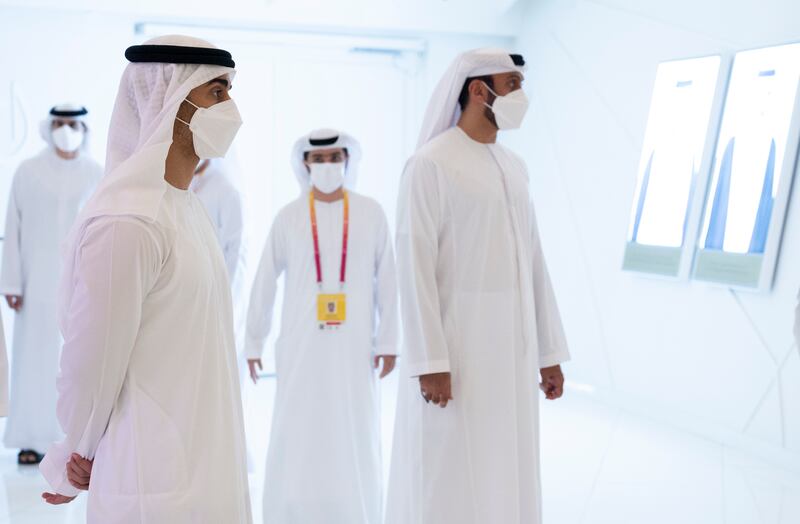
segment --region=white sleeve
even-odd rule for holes
[[[284,241],[280,215],[275,221],[266,242],[252,288],[247,316],[245,344],[245,358],[250,359],[259,359],[263,353],[263,349],[270,332],[278,278],[285,268],[284,249]]]
[[[401,182],[398,205],[397,242],[397,260],[404,333],[404,351],[410,377],[450,371],[450,359],[442,322],[438,287],[436,273],[439,255],[439,233],[442,220],[440,196],[438,190],[436,166],[432,162],[412,156],[405,169]]]
[[[379,219],[380,224],[377,241],[375,276],[375,303],[377,307],[378,319],[374,345],[376,355],[397,355],[398,305],[397,287],[395,271],[394,255],[386,217],[381,209]]]
[[[539,354],[539,364],[540,368],[550,367],[568,361],[570,357],[557,303],[550,279],[541,245],[533,203],[529,204],[530,209],[533,283]]]
[[[129,220],[111,220],[88,225],[77,250],[72,281],[73,293],[64,324],[64,339],[57,382],[58,398],[56,414],[65,436],[63,440],[51,446],[40,466],[41,472],[55,492],[71,497],[79,492],[68,483],[65,466],[73,452],[92,460],[104,434],[125,378],[129,361],[139,330],[143,304],[158,275],[161,257],[157,241],[142,224]]]
[[[16,295],[21,296],[23,292],[23,277],[21,255],[21,234],[20,230],[21,220],[21,211],[19,205],[20,194],[19,180],[21,167],[14,176],[10,193],[6,217],[5,235],[3,245],[2,269],[0,273],[0,295]]]

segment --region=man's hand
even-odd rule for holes
[[[560,398],[563,394],[564,377],[560,365],[540,369],[541,379],[540,388],[545,394],[547,399],[552,400]]]
[[[64,495],[46,492],[42,494],[42,499],[49,504],[56,505],[65,504],[70,502],[76,498],[74,497],[69,497]]]
[[[374,368],[379,370],[381,358],[383,361],[383,367],[378,378],[382,379],[389,375],[395,367],[396,363],[396,355],[378,355],[374,357]]]
[[[5,295],[6,300],[9,307],[18,313],[21,309],[23,304],[23,297],[18,295]]]
[[[67,478],[72,486],[80,490],[88,490],[93,463],[93,461],[84,458],[77,454],[73,453],[70,460],[67,465]]]
[[[453,399],[451,389],[451,375],[448,371],[444,373],[437,373],[419,376],[421,392],[427,403],[431,402],[443,408],[447,405],[448,401]]]
[[[258,370],[263,370],[262,365],[261,359],[248,359],[247,361],[249,369],[249,373],[252,380],[255,385],[258,380],[258,374],[256,370],[256,365],[258,368]]]

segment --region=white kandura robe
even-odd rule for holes
[[[382,506],[379,401],[373,356],[396,354],[397,316],[397,296],[392,246],[385,215],[377,202],[351,192],[346,287],[346,323],[337,330],[320,330],[317,321],[317,286],[307,193],[281,210],[276,218],[266,243],[254,285],[249,309],[246,350],[247,358],[259,358],[270,330],[277,278],[285,273],[285,288],[280,335],[275,345],[277,388],[264,487],[264,522],[270,524],[380,524]],[[343,201],[330,203],[316,202],[319,240],[325,293],[339,293],[339,273],[342,243]]]
[[[230,282],[233,305],[233,323],[237,353],[239,360],[239,380],[244,392],[245,383],[248,379],[247,366],[243,353],[246,310],[246,304],[244,280],[246,253],[243,240],[244,219],[241,195],[224,173],[220,171],[216,164],[217,160],[212,160],[212,164],[207,167],[203,174],[194,177],[189,189],[193,191],[204,206],[212,222],[225,262]],[[247,454],[248,472],[253,471],[253,462],[249,450]]]
[[[23,308],[15,316],[12,347],[10,406],[4,440],[6,448],[31,448],[43,453],[49,445],[62,437],[56,416],[56,381],[59,354],[62,342],[57,319],[57,294],[61,265],[60,248],[78,213],[103,174],[101,166],[84,153],[72,160],[60,159],[52,148],[47,148],[34,157],[23,162],[15,172],[8,203],[0,285],[0,295],[23,295]]]
[[[224,174],[209,166],[203,174],[194,177],[190,186],[205,207],[214,226],[216,234],[220,244],[231,281],[235,282],[241,273],[243,221],[242,200],[240,194]]]
[[[79,237],[68,313],[62,324],[65,339],[58,382],[58,416],[67,438],[51,447],[40,468],[55,492],[71,496],[77,492],[67,483],[65,465],[72,451],[94,459],[88,504],[88,523],[208,524],[251,523],[245,459],[245,441],[232,324],[231,296],[224,262],[211,222],[195,194],[168,186],[155,222],[127,216],[101,216],[90,221]]]
[[[246,302],[244,287],[244,263],[246,256],[243,241],[244,218],[241,195],[225,175],[212,164],[202,175],[194,177],[190,186],[204,206],[211,220],[224,257],[231,285],[234,314],[234,328],[238,348],[243,347]],[[244,379],[244,370],[246,366],[242,362],[240,380]]]
[[[401,183],[397,232],[398,270],[404,329],[404,350],[398,410],[387,505],[387,524],[539,524],[541,520],[538,414],[538,369],[563,362],[569,357],[557,307],[543,257],[523,161],[503,146],[477,143],[456,126],[422,147],[408,162]],[[418,375],[450,371],[454,399],[443,409],[421,398]]]

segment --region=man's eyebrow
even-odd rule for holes
[[[224,87],[228,88],[230,84],[228,80],[223,78],[216,78],[211,80],[207,83],[210,84],[208,85],[216,83],[220,84]]]

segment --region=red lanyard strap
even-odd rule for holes
[[[322,277],[321,258],[319,246],[317,220],[315,206],[314,194],[312,189],[309,193],[309,205],[315,262],[317,283],[322,286]],[[340,284],[345,284],[348,241],[349,231],[349,198],[348,193],[344,190],[343,215],[343,231],[342,250],[340,272]]]

